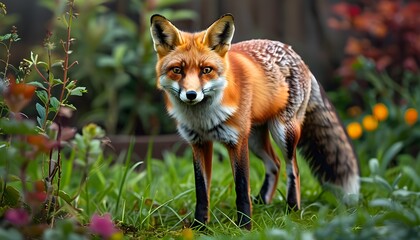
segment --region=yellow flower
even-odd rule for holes
[[[379,121],[383,121],[387,119],[388,115],[388,110],[385,104],[381,103],[377,103],[379,104],[374,105],[373,110],[373,116]]]
[[[359,122],[353,122],[347,125],[347,132],[350,138],[353,139],[357,139],[361,137],[362,135],[362,128]]]
[[[404,117],[407,124],[411,126],[415,124],[417,122],[418,118],[418,114],[417,110],[413,108],[410,108],[406,110],[405,115]]]
[[[119,231],[114,233],[113,233],[109,239],[112,240],[120,240],[124,239],[124,235],[123,232]]]
[[[190,228],[184,228],[186,229],[182,230],[182,236],[184,240],[190,240],[194,239],[194,233],[192,229]]]
[[[378,125],[378,120],[371,115],[368,115],[364,117],[362,121],[363,127],[364,127],[366,131],[373,131],[377,129]]]

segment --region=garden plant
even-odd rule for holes
[[[11,27],[0,35],[0,239],[270,239],[420,239],[420,125],[418,117],[420,97],[418,61],[419,55],[412,52],[396,57],[378,47],[409,44],[400,39],[393,43],[391,38],[385,39],[387,34],[395,35],[396,28],[390,16],[407,20],[402,27],[411,36],[420,33],[409,29],[413,10],[419,12],[420,4],[414,1],[404,4],[397,1],[378,1],[378,5],[372,6],[344,4],[332,8],[339,17],[331,22],[338,31],[356,32],[350,46],[377,46],[380,55],[368,55],[364,50],[348,52],[350,60],[345,61],[344,87],[328,94],[336,105],[359,158],[361,173],[361,191],[358,198],[342,199],[334,186],[322,186],[312,177],[304,159],[298,155],[302,182],[302,206],[300,211],[289,211],[285,200],[286,174],[282,167],[278,186],[272,205],[253,204],[253,231],[240,229],[230,217],[235,215],[235,188],[227,153],[222,146],[214,145],[215,157],[211,192],[210,221],[205,230],[197,231],[189,228],[193,217],[195,199],[192,154],[188,149],[181,157],[167,151],[162,159],[152,159],[153,142],[149,146],[145,160],[133,162],[134,141],[119,155],[105,155],[105,149],[112,148],[105,129],[113,131],[129,116],[145,111],[149,114],[141,120],[144,128],[151,129],[159,115],[165,116],[164,106],[144,107],[153,105],[153,96],[145,90],[146,98],[145,105],[117,120],[121,123],[95,121],[140,101],[132,94],[119,106],[107,106],[120,97],[118,90],[129,91],[135,78],[148,89],[154,88],[153,68],[155,59],[147,25],[137,34],[136,23],[129,19],[108,13],[108,18],[101,18],[97,12],[107,12],[101,1],[56,1],[60,8],[53,6],[51,1],[44,1],[57,17],[53,30],[47,33],[42,47],[35,48],[17,67],[10,63],[15,43],[20,40],[19,29]],[[132,0],[133,5],[144,10],[144,19],[148,19],[152,13],[173,14],[170,19],[195,17],[191,12],[170,10],[167,6],[178,1],[148,1]],[[79,111],[80,100],[96,88],[108,93],[97,97],[91,107],[100,108],[101,113],[88,113],[81,126],[68,126],[67,119]],[[251,195],[256,196],[263,181],[264,169],[262,162],[251,155]],[[91,43],[103,38],[106,43],[104,53],[87,52]],[[376,16],[374,33],[360,27],[367,17]],[[109,74],[120,81],[111,86],[99,80]],[[0,22],[7,17],[7,7],[0,2]],[[393,13],[382,22],[378,12],[387,9]],[[106,21],[106,29],[95,28],[95,21]],[[98,71],[97,79],[89,81],[90,71]],[[128,37],[129,43],[119,41],[118,34]],[[134,132],[135,119],[128,128],[126,132]],[[356,21],[360,24],[342,25],[344,21]],[[130,48],[136,49],[134,57],[127,53]],[[143,67],[138,70],[139,55]],[[88,63],[88,56],[98,61]],[[87,64],[94,66],[94,70],[86,68]],[[119,31],[110,33],[112,27]],[[107,99],[108,94],[116,98]],[[149,5],[158,2],[159,6]]]

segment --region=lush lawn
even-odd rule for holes
[[[80,186],[81,171],[77,165],[77,159],[74,154],[68,159],[63,161],[62,191],[74,196],[81,188],[81,195],[72,202],[72,207],[61,201],[63,207],[60,211],[70,213],[86,224],[93,213],[109,213],[127,238],[149,239],[154,238],[178,239],[196,237],[200,239],[228,239],[240,237],[246,239],[409,239],[420,239],[420,201],[419,197],[420,179],[420,159],[403,158],[399,166],[391,167],[381,172],[382,165],[378,160],[362,161],[360,166],[371,175],[362,178],[362,191],[358,202],[352,197],[341,200],[334,195],[335,190],[331,187],[327,187],[323,190],[311,175],[304,161],[300,161],[302,189],[302,210],[295,212],[287,212],[284,197],[286,188],[284,170],[279,182],[278,191],[271,205],[253,205],[253,230],[249,232],[238,228],[235,224],[235,198],[234,185],[229,161],[223,148],[217,146],[213,167],[213,178],[211,192],[211,219],[207,230],[202,232],[191,231],[187,228],[192,219],[195,206],[194,179],[190,151],[183,157],[177,157],[169,152],[163,160],[148,159],[144,162],[134,163],[130,161],[133,157],[122,155],[117,159],[104,159],[100,156],[90,169],[85,185]],[[261,162],[252,156],[251,163],[251,189],[253,196],[257,193],[263,181],[264,170]],[[144,171],[138,171],[141,167],[145,167]],[[118,160],[117,164],[110,163]],[[33,178],[38,180],[40,175]]]

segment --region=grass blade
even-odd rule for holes
[[[128,172],[131,169],[128,167],[130,163],[134,145],[135,143],[135,139],[133,136],[130,140],[129,150],[128,150],[125,161],[125,170],[123,174],[119,188],[116,204],[115,211],[115,215],[119,209],[119,207],[123,191],[123,189],[126,179]]]

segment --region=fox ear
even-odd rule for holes
[[[150,29],[152,38],[154,43],[154,48],[157,53],[161,56],[165,56],[178,45],[182,43],[183,41],[182,37],[179,30],[168,20],[164,17],[158,14],[156,14],[151,17],[151,25]]]
[[[215,22],[207,29],[203,39],[203,43],[208,45],[212,49],[217,52],[221,55],[223,55],[230,49],[231,43],[234,33],[235,28],[234,27],[234,19],[232,14],[226,14],[221,17]]]

